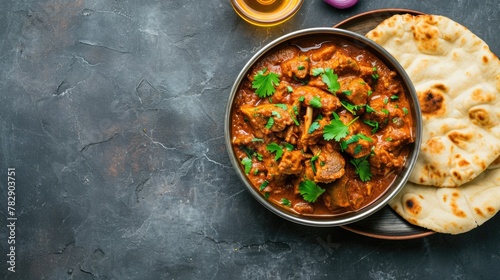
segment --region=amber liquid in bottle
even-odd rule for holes
[[[244,18],[249,19],[253,21],[267,23],[273,23],[282,21],[286,19],[292,13],[297,10],[297,5],[299,5],[301,1],[299,0],[233,0],[239,8],[240,12]]]

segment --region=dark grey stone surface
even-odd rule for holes
[[[223,122],[227,98],[234,79],[247,60],[262,46],[281,35],[301,28],[329,26],[358,13],[380,8],[408,8],[450,17],[469,28],[489,44],[493,52],[500,55],[500,4],[497,0],[413,1],[392,0],[376,1],[362,0],[352,9],[340,11],[319,0],[308,0],[292,20],[272,28],[254,27],[238,18],[227,0],[200,1],[161,0],[114,1],[80,0],[6,0],[0,2],[0,187],[0,249],[0,275],[5,279],[348,279],[495,279],[500,261],[500,217],[496,217],[477,229],[458,236],[437,234],[416,240],[386,241],[360,236],[340,228],[311,228],[292,224],[270,213],[251,197],[232,169],[225,149]],[[7,185],[7,168],[16,168],[16,273],[8,272]]]

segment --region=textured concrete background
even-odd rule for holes
[[[223,121],[228,93],[237,74],[249,58],[268,42],[288,32],[307,27],[330,26],[358,13],[380,8],[407,8],[447,16],[466,26],[489,44],[493,52],[500,54],[500,3],[496,0],[444,1],[362,0],[352,9],[339,11],[318,0],[308,0],[292,20],[273,28],[254,27],[238,18],[227,0],[133,0],[100,1],[96,0],[6,0],[0,2],[0,187],[0,214],[0,276],[4,279],[341,279],[494,279],[500,264],[500,217],[496,217],[477,229],[458,236],[437,234],[424,238],[406,241],[384,241],[357,235],[340,228],[317,229],[292,224],[270,213],[251,197],[233,171],[225,149]],[[7,168],[16,168],[16,273],[8,272],[7,185]]]

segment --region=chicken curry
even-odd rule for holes
[[[367,205],[385,192],[404,166],[410,147],[414,141],[413,122],[410,111],[409,100],[396,73],[388,68],[383,62],[368,51],[348,41],[311,38],[276,47],[257,61],[247,74],[236,94],[231,115],[231,139],[234,151],[241,164],[242,169],[253,186],[267,199],[279,206],[301,215],[329,216],[357,210]]]

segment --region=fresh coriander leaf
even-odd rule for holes
[[[407,114],[409,113],[407,108],[405,107],[404,106],[402,110],[405,115],[409,115]]]
[[[295,104],[293,107],[293,111],[295,115],[298,115],[299,114],[298,109],[298,108]]]
[[[276,161],[280,159],[283,154],[284,151],[283,150],[278,144],[274,143],[271,143],[266,146],[266,150],[272,153],[276,153],[275,158]]]
[[[288,93],[292,93],[293,92],[293,88],[291,86],[287,86],[287,91]]]
[[[376,110],[367,104],[366,105],[366,112],[369,113],[376,112]]]
[[[280,113],[276,111],[272,111],[271,114],[279,119],[281,119],[281,114]]]
[[[310,159],[311,167],[313,171],[314,174],[316,174],[317,170],[316,171],[315,160],[316,162],[319,158],[320,152],[318,154],[314,156]]]
[[[264,196],[267,200],[270,196],[270,193],[269,192],[265,192],[264,195]]]
[[[269,185],[269,181],[265,180],[259,187],[259,190],[262,191]]]
[[[355,146],[353,153],[354,151],[354,155],[355,155],[359,154],[362,150],[362,146],[361,144],[357,144],[356,147]]]
[[[303,102],[305,99],[305,97],[303,96],[301,96],[298,98],[299,102]]]
[[[272,117],[271,116],[268,120],[267,124],[265,126],[266,129],[271,129],[274,124],[274,118]]]
[[[386,109],[381,109],[381,112],[386,113],[384,114],[389,115],[389,111]]]
[[[371,179],[372,175],[369,163],[366,157],[361,158],[357,159],[353,159],[350,161],[355,167],[355,171],[363,182],[369,181]]]
[[[360,137],[359,138],[369,142],[373,142],[373,139],[361,133],[358,133],[356,136]]]
[[[252,88],[256,90],[256,94],[261,98],[272,96],[276,90],[275,86],[277,86],[280,82],[279,78],[279,74],[272,72],[266,73],[268,68],[264,68],[264,69],[259,71],[254,75],[254,79],[252,83]]]
[[[290,207],[292,206],[291,201],[285,198],[281,198],[281,204],[285,206]]]
[[[305,66],[301,65],[300,64],[297,68],[297,70],[300,70],[298,71],[303,70],[305,69]]]
[[[319,123],[317,121],[313,121],[315,122],[311,123],[310,128],[309,126],[308,134],[312,134],[315,130],[319,129],[320,127]]]
[[[387,137],[386,140],[387,142],[391,142],[393,139],[391,137]]]
[[[262,161],[263,159],[263,155],[259,153],[255,152],[254,155],[257,159],[257,160]]]
[[[244,171],[247,176],[250,172],[252,165],[252,160],[248,157],[246,157],[242,159],[241,162],[244,167]]]
[[[343,138],[347,136],[349,132],[349,126],[356,121],[359,117],[359,116],[355,118],[350,122],[346,125],[340,120],[338,115],[334,112],[334,119],[327,125],[323,128],[324,133],[323,136],[324,140],[328,141],[334,139],[338,142]]]
[[[263,144],[264,140],[261,138],[254,138],[250,141],[255,142],[262,142]]]
[[[352,95],[352,91],[350,90],[346,90],[342,91],[343,94],[347,96],[348,96]]]
[[[372,90],[368,90],[367,95],[369,96],[374,92]]]
[[[323,68],[315,68],[313,69],[312,70],[312,75],[316,77],[317,76],[322,74],[326,72],[325,71]]]
[[[393,100],[398,100],[399,98],[399,96],[395,95],[390,96],[390,99]]]
[[[360,106],[357,106],[352,104],[345,100],[341,100],[341,105],[352,114],[355,115],[356,115],[356,111],[359,110]]]
[[[299,192],[302,196],[305,201],[310,202],[312,203],[316,201],[319,196],[325,192],[325,189],[323,189],[317,185],[314,181],[310,180],[306,180],[299,183]]]
[[[338,81],[338,77],[331,68],[326,68],[324,74],[322,74],[322,81],[327,85],[328,89],[330,92],[335,94],[340,88],[340,85]]]
[[[292,144],[288,143],[287,144],[286,142],[285,147],[288,151],[292,151],[294,148],[294,146]]]
[[[288,110],[288,108],[286,104],[278,103],[279,104],[275,104],[275,106],[284,110]]]
[[[374,134],[379,128],[379,123],[375,121],[369,120],[364,120],[364,124],[365,123],[370,126],[374,128],[372,129],[371,133]]]
[[[314,96],[309,102],[310,106],[314,108],[321,108],[322,106],[321,102],[321,98],[318,96]]]
[[[388,97],[384,97],[383,102],[384,104],[388,104],[389,100],[389,98]]]

